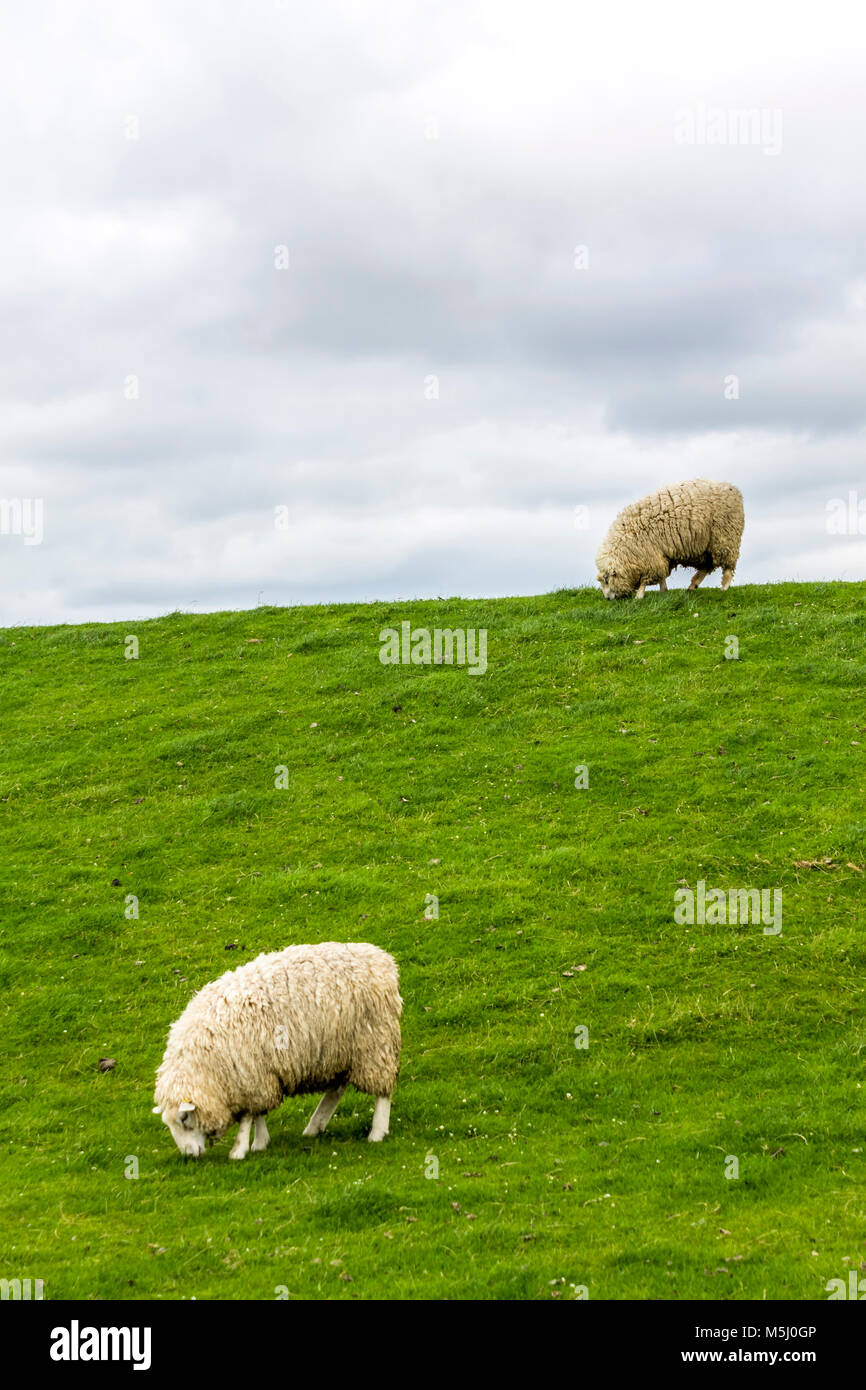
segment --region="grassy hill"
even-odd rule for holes
[[[44,1278],[46,1298],[452,1298],[597,1298],[816,1299],[866,1257],[863,1023],[866,731],[863,585],[786,585],[649,594],[643,603],[606,604],[595,590],[495,601],[456,600],[171,616],[153,621],[3,631],[0,819],[5,865],[0,884],[4,1141],[0,1163],[0,1276]],[[150,1106],[167,1028],[199,986],[266,949],[326,939],[374,941],[398,957],[405,1001],[403,1066],[388,1141],[366,1144],[372,1100],[349,1092],[322,1140],[300,1138],[315,1099],[291,1099],[270,1119],[271,1149],[233,1165],[225,1139],[198,1162],[182,1159]],[[488,671],[476,677],[457,665],[382,665],[379,632],[407,620],[417,627],[487,629]],[[782,889],[783,932],[768,936],[760,924],[678,925],[674,893],[701,879],[709,887]]]

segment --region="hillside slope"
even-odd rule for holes
[[[44,1278],[46,1297],[217,1298],[573,1298],[826,1298],[825,1285],[866,1259],[863,1027],[866,725],[863,585],[789,585],[661,594],[614,606],[588,589],[533,598],[270,609],[116,624],[3,631],[0,816],[6,866],[0,882],[5,1142],[0,1160],[0,1276]],[[196,1164],[182,1159],[149,1107],[167,1028],[197,987],[263,950],[322,939],[371,940],[397,955],[405,998],[403,1067],[387,1142],[364,1143],[373,1102],[348,1094],[323,1140],[300,1138],[314,1101],[291,1099],[270,1119],[271,1149],[230,1165],[225,1140]],[[382,665],[379,632],[408,620],[414,627],[487,629],[487,672],[446,665]],[[678,924],[676,891],[710,887],[782,890],[782,933],[754,924]]]

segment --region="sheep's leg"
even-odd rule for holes
[[[326,1091],[303,1132],[303,1137],[313,1137],[322,1133],[346,1090],[346,1085],[344,1084]]]
[[[378,1096],[375,1101],[372,1125],[368,1140],[372,1142],[380,1142],[388,1133],[391,1100],[389,1096]]]
[[[249,1150],[250,1132],[253,1118],[251,1114],[246,1114],[241,1117],[237,1137],[229,1155],[229,1159],[240,1160],[245,1158]]]
[[[667,592],[667,588],[666,579],[662,578],[659,582],[659,592]]]
[[[254,1140],[251,1146],[251,1151],[256,1152],[263,1151],[267,1146],[269,1142],[269,1135],[266,1123],[266,1118],[265,1114],[255,1115],[255,1129]]]
[[[638,601],[644,597],[646,585],[645,582],[642,582],[639,587],[634,596]]]
[[[721,589],[726,590],[729,588],[733,578],[733,569],[723,569]]]
[[[690,583],[689,587],[690,591],[696,589],[708,575],[709,571],[699,569],[695,573]]]

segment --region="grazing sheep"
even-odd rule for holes
[[[307,1137],[322,1133],[349,1083],[376,1098],[369,1141],[380,1141],[388,1132],[391,1095],[397,1079],[401,1047],[400,1018],[402,1007],[396,963],[390,955],[368,943],[300,945],[263,955],[201,988],[170,1030],[164,1059],[157,1073],[154,1113],[160,1113],[182,1153],[198,1158],[204,1150],[206,1138],[221,1137],[235,1120],[241,1124],[229,1158],[243,1160],[249,1149],[250,1127],[255,1122],[254,1152],[266,1148],[269,1138],[264,1117],[288,1095],[325,1091],[303,1134]]]
[[[663,488],[625,507],[614,520],[597,554],[598,581],[607,599],[634,596],[641,600],[647,585],[658,583],[661,591],[667,591],[666,579],[676,566],[693,567],[696,571],[688,588],[695,589],[714,568],[722,567],[722,589],[730,586],[738,558],[744,523],[743,499],[739,489],[728,483],[694,479]]]

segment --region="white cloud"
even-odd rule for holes
[[[405,3],[229,4],[43,4],[10,22],[0,100],[6,214],[0,236],[0,339],[4,352],[0,495],[44,498],[45,542],[25,549],[19,536],[0,536],[0,622],[139,616],[172,608],[416,595],[534,592],[593,580],[595,546],[621,505],[662,482],[693,476],[729,477],[746,493],[747,527],[738,580],[864,577],[863,540],[827,533],[826,501],[866,487],[863,373],[865,195],[850,170],[862,163],[866,110],[848,7],[797,8],[730,4],[709,29],[694,5],[576,7],[561,3]],[[679,145],[673,136],[676,110],[699,104],[782,112],[782,152],[769,158],[758,145]],[[290,530],[276,533],[272,513],[287,505]],[[274,269],[275,246],[289,246],[290,269]],[[725,400],[724,378],[739,376],[739,400]],[[588,529],[574,529],[574,506],[589,507]],[[588,268],[574,268],[575,245],[588,246]],[[439,399],[425,398],[425,380],[436,375]]]

